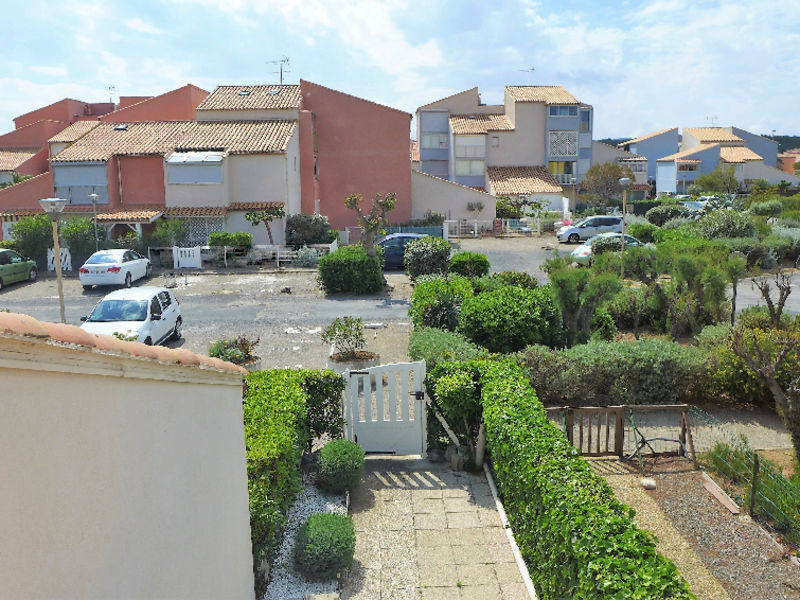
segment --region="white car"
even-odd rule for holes
[[[129,288],[134,281],[151,275],[151,266],[150,261],[133,250],[123,249],[111,249],[94,252],[79,270],[79,280],[85,291],[96,285],[123,285]]]
[[[95,334],[118,335],[129,341],[138,341],[150,345],[159,344],[170,339],[179,339],[181,335],[182,319],[178,301],[171,291],[162,287],[145,286],[137,288],[116,290],[107,295],[97,304],[89,315],[81,318],[83,330]]]
[[[622,217],[609,215],[607,216],[596,216],[585,218],[572,225],[564,225],[556,232],[556,236],[559,242],[577,243],[581,240],[586,240],[600,233],[613,232],[621,233],[622,227]]]

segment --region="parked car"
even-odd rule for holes
[[[377,246],[383,249],[384,261],[384,269],[404,269],[404,264],[403,258],[406,245],[411,241],[418,238],[423,237],[423,234],[411,233],[394,233],[383,238],[376,243]]]
[[[159,344],[170,339],[177,339],[181,338],[182,318],[178,301],[171,291],[162,287],[144,286],[139,288],[117,290],[108,294],[97,304],[89,315],[81,318],[81,328],[90,333],[111,335],[116,334],[150,345]]]
[[[0,291],[6,285],[16,282],[23,281],[35,281],[37,276],[36,262],[26,258],[14,251],[9,249],[0,249]]]
[[[127,288],[131,287],[133,281],[150,276],[152,267],[150,261],[133,250],[121,249],[112,249],[94,252],[79,270],[79,280],[85,291],[96,285],[123,285]]]
[[[557,232],[556,236],[559,242],[577,243],[581,240],[586,240],[600,233],[611,232],[621,233],[622,225],[622,216],[594,216],[583,219],[575,224],[562,226]]]
[[[590,265],[593,259],[592,252],[592,245],[597,241],[601,239],[614,238],[618,238],[623,234],[619,233],[602,233],[591,238],[581,245],[572,251],[571,256],[572,261],[580,265]],[[647,245],[630,235],[625,234],[625,243],[626,247],[634,247]]]

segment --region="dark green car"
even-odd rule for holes
[[[5,286],[11,283],[22,281],[35,281],[37,274],[36,262],[25,258],[13,250],[4,249],[0,249],[0,291]]]

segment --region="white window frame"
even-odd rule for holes
[[[551,117],[578,117],[578,107],[575,105],[549,105],[548,114]],[[561,109],[566,109],[567,114],[557,114],[561,112]],[[556,114],[553,114],[553,109],[556,109]],[[569,114],[573,111],[574,109],[574,114]]]
[[[464,159],[464,160],[455,160],[455,172],[456,176],[477,176],[485,174],[485,160],[476,160]],[[464,172],[464,168],[466,165],[466,172]]]
[[[449,135],[445,133],[430,133],[428,134],[422,134],[420,142],[420,149],[449,149]]]

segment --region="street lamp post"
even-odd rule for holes
[[[92,200],[93,209],[93,222],[95,245],[95,251],[97,252],[99,249],[97,229],[97,201],[99,197],[97,193],[93,193],[88,196]]]
[[[625,229],[626,207],[626,200],[627,190],[631,183],[631,179],[627,177],[623,177],[618,180],[619,185],[622,187],[623,191],[622,214],[621,230],[622,256],[623,260],[621,260],[621,276],[624,277],[624,252],[626,244],[625,241]]]
[[[65,314],[60,253],[60,249],[58,233],[58,220],[68,201],[66,199],[54,198],[39,199],[39,204],[51,219],[54,245],[54,254],[57,277],[57,284],[59,300],[61,322],[66,323]]]

